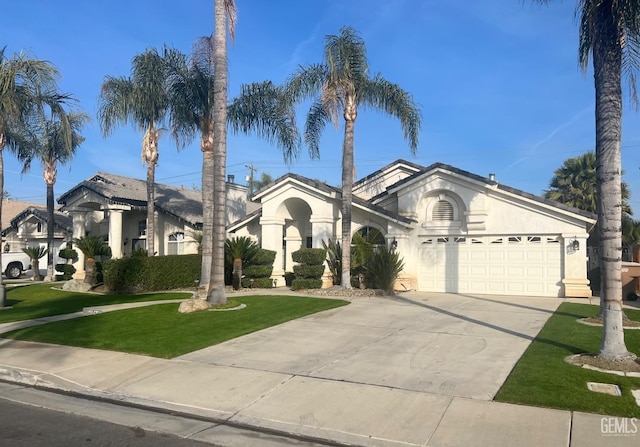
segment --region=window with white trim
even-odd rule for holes
[[[168,240],[168,244],[167,251],[169,255],[177,255],[184,254],[184,232],[176,232],[169,235]]]

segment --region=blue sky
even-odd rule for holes
[[[238,15],[235,44],[229,46],[230,98],[238,94],[241,84],[269,80],[281,84],[299,65],[321,62],[325,35],[338,33],[342,26],[353,25],[366,42],[371,70],[411,92],[422,111],[423,125],[417,154],[413,157],[396,120],[373,110],[360,111],[356,125],[355,162],[359,178],[401,157],[425,165],[440,161],[483,176],[494,173],[501,183],[536,194],[543,194],[554,172],[565,159],[594,149],[594,97],[592,72],[582,73],[577,64],[577,32],[573,1],[559,1],[543,6],[520,0],[303,0],[236,0]],[[80,107],[94,119],[83,132],[86,139],[70,166],[60,166],[55,197],[99,171],[145,179],[145,170],[140,157],[141,134],[138,129],[125,127],[103,139],[96,119],[97,101],[104,76],[129,75],[132,57],[150,47],[171,46],[188,53],[195,38],[213,32],[213,0],[146,0],[105,2],[30,0],[3,5],[3,24],[0,30],[0,46],[7,45],[7,54],[23,50],[55,64],[62,74],[60,88],[80,99]],[[323,133],[320,160],[310,160],[304,148],[299,159],[287,167],[278,148],[251,136],[229,134],[226,171],[242,183],[248,174],[247,163],[275,178],[290,171],[338,186],[340,182],[342,128],[327,127]],[[157,182],[188,187],[199,186],[202,157],[197,140],[179,152],[168,134],[161,139]],[[623,169],[632,194],[631,205],[640,216],[640,115],[625,104],[623,135]],[[29,174],[20,176],[21,168],[11,154],[5,153],[5,187],[13,199],[45,203],[45,187],[39,165],[34,164]],[[301,107],[297,112],[301,123],[307,111]]]

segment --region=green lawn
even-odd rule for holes
[[[178,304],[162,304],[133,309],[110,312],[23,329],[4,334],[2,337],[140,354],[163,358],[171,358],[313,313],[346,305],[349,301],[308,297],[278,296],[246,296],[233,299],[247,305],[243,310],[218,312],[206,311],[184,314],[178,313]]]
[[[518,362],[505,383],[497,394],[495,400],[514,403],[620,416],[640,418],[640,410],[631,393],[631,389],[640,389],[640,378],[632,378],[588,370],[565,363],[564,358],[573,354],[598,352],[602,334],[602,328],[589,326],[579,323],[576,319],[597,315],[598,307],[584,304],[563,303],[549,320]],[[592,392],[587,389],[587,382],[598,382],[616,384],[621,388],[623,396],[618,397]],[[640,330],[625,330],[625,339],[628,350],[640,356]],[[632,320],[640,320],[640,311],[624,310]]]
[[[14,287],[7,287],[7,305],[12,308],[0,308],[0,323],[33,319],[81,311],[84,307],[133,302],[191,298],[191,294],[183,292],[160,293],[133,295],[105,295],[64,291],[53,287],[61,287],[62,283],[48,283]]]

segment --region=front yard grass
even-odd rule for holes
[[[640,409],[630,391],[640,389],[640,378],[626,377],[586,369],[571,365],[563,360],[568,356],[581,353],[595,353],[599,348],[602,335],[602,327],[589,326],[579,323],[577,319],[595,316],[599,307],[585,304],[563,303],[551,317],[516,365],[507,380],[497,394],[495,400],[505,402],[619,416],[640,418]],[[593,392],[587,389],[587,382],[597,382],[619,385],[623,395],[619,397]],[[625,330],[625,339],[628,350],[640,356],[640,330]],[[624,309],[631,320],[640,320],[640,311]]]
[[[118,351],[164,358],[171,358],[310,314],[346,305],[348,301],[322,298],[289,296],[246,296],[233,299],[247,305],[245,309],[219,312],[206,311],[184,314],[178,312],[178,303],[161,304],[138,308],[110,312],[13,331],[2,335],[1,337],[90,348]]]
[[[84,307],[134,302],[181,299],[191,298],[191,293],[180,292],[127,295],[122,294],[106,295],[65,291],[54,287],[61,287],[63,283],[47,283],[12,287],[7,287],[7,306],[12,306],[0,309],[0,323],[27,320],[82,311]]]

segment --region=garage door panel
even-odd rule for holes
[[[558,296],[561,290],[562,266],[562,245],[557,243],[558,237],[516,236],[467,238],[461,242],[458,237],[441,237],[446,243],[423,245],[420,250],[418,284],[419,290],[445,292],[502,294],[507,293],[543,296]],[[501,239],[503,243],[490,243]]]

